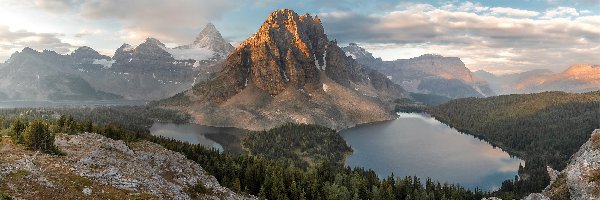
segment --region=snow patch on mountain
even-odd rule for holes
[[[166,51],[171,54],[174,59],[179,60],[188,60],[192,59],[197,61],[208,60],[214,57],[215,52],[207,48],[189,48],[191,49],[177,48],[172,49],[170,48],[165,48]]]
[[[112,66],[115,62],[115,60],[101,59],[94,59],[92,63],[92,64],[96,64],[104,66],[102,67],[106,69],[113,67]]]
[[[353,54],[349,52],[345,52],[345,55],[348,56],[353,57],[351,58],[356,59],[356,55]]]
[[[125,52],[129,52],[134,50],[137,46],[133,46],[128,44],[124,44],[124,46],[122,50]]]

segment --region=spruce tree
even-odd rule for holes
[[[57,149],[54,145],[54,134],[50,133],[48,126],[45,122],[38,120],[33,121],[29,123],[29,125],[25,129],[23,133],[24,142],[27,147],[34,150],[39,150],[48,153],[57,153]]]

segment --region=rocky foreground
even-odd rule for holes
[[[78,135],[57,135],[55,143],[66,155],[62,156],[55,156],[27,150],[23,146],[11,144],[8,138],[4,138],[0,148],[0,190],[12,197],[19,199],[189,199],[253,199],[236,194],[229,189],[221,186],[213,176],[209,175],[196,163],[185,158],[182,154],[168,150],[157,144],[146,141],[127,143],[110,139],[98,134],[86,133]]]
[[[593,131],[593,133],[590,140],[583,145],[578,152],[573,155],[570,162],[565,169],[561,172],[556,171],[549,168],[549,170],[551,181],[550,185],[541,193],[532,194],[526,197],[525,200],[567,199],[581,200],[596,199],[600,199],[600,129]]]

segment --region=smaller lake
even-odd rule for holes
[[[194,144],[199,144],[205,147],[214,148],[222,152],[225,150],[236,152],[237,151],[241,151],[241,147],[236,148],[239,138],[235,136],[235,135],[244,133],[244,130],[233,128],[214,127],[195,124],[185,124],[163,123],[155,123],[150,129],[151,135],[160,136]]]
[[[397,177],[412,176],[417,176],[423,179],[429,177],[440,182],[457,183],[464,187],[473,189],[477,187],[484,190],[491,190],[498,189],[504,180],[513,179],[517,174],[519,163],[525,163],[521,160],[510,156],[499,148],[494,148],[488,143],[469,135],[463,134],[429,116],[421,114],[400,113],[398,119],[390,121],[360,126],[339,132],[354,151],[352,155],[348,157],[345,164],[351,167],[361,167],[373,169],[379,177],[386,177],[392,174]]]
[[[105,100],[83,101],[42,101],[20,100],[0,100],[0,108],[42,108],[65,107],[77,107],[110,106],[143,106],[147,104],[147,101],[131,100]]]

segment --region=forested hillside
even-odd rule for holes
[[[318,164],[306,167],[298,166],[286,159],[282,160],[259,157],[242,154],[221,153],[213,149],[208,149],[200,145],[195,145],[165,138],[153,136],[144,132],[136,132],[119,127],[109,123],[101,125],[95,122],[72,120],[69,116],[42,118],[21,118],[17,115],[4,115],[0,128],[0,133],[12,136],[13,140],[19,140],[27,130],[39,123],[48,128],[41,129],[40,133],[53,139],[55,132],[69,132],[76,134],[83,132],[95,132],[116,140],[123,140],[127,143],[140,140],[147,140],[161,145],[168,149],[182,153],[189,159],[199,163],[207,172],[216,177],[220,184],[237,192],[255,195],[267,199],[434,199],[480,199],[487,194],[479,190],[471,191],[456,185],[444,184],[428,179],[424,180],[414,177],[388,177],[380,180],[373,171],[359,168],[353,169],[325,164]],[[300,126],[289,124],[278,130],[266,131],[273,133],[283,131],[292,133],[308,129],[321,130],[328,130],[323,127]],[[104,118],[103,113],[89,113],[95,118],[100,119]],[[0,195],[11,195],[0,187]],[[39,141],[26,139],[25,141]],[[280,134],[286,136],[290,134]]]
[[[267,131],[249,131],[242,141],[245,150],[252,155],[258,156],[262,156],[273,159],[278,159],[289,160],[293,162],[298,166],[307,166],[321,163],[336,164],[342,167],[346,155],[352,152],[352,149],[347,145],[342,136],[332,129],[320,126],[303,124],[298,125],[290,123]]]
[[[505,195],[515,195],[520,196],[528,193],[541,191],[549,181],[546,166],[559,170],[564,168],[571,155],[577,151],[581,145],[585,143],[593,130],[600,127],[600,91],[581,94],[558,92],[547,92],[535,94],[497,96],[483,99],[475,98],[459,99],[431,108],[428,112],[437,119],[461,131],[483,139],[525,160],[527,165],[519,171],[521,179],[516,182],[505,181],[500,193],[505,192]]]
[[[58,119],[62,114],[67,122],[72,122],[77,121],[105,125],[110,124],[114,126],[119,126],[133,131],[146,132],[152,125],[155,121],[162,122],[185,123],[190,120],[190,116],[181,112],[153,107],[125,106],[120,106],[116,107],[91,107],[67,108],[40,108],[36,109],[28,108],[0,109],[0,126],[9,122],[2,119],[9,118],[13,118],[17,117],[27,119]]]

